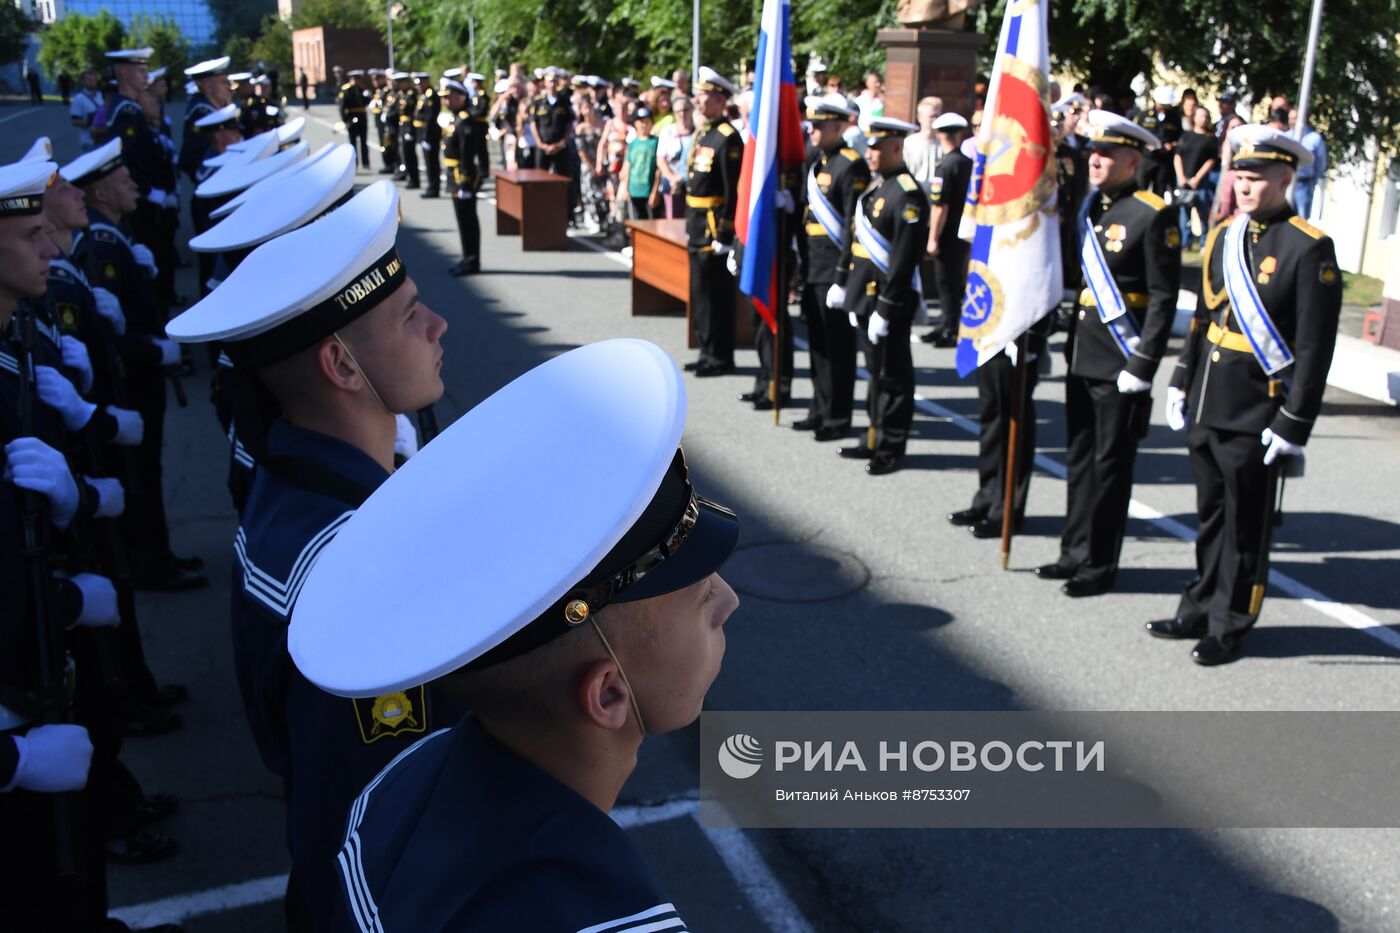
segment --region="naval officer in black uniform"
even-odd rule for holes
[[[1319,414],[1335,344],[1342,297],[1342,282],[1331,238],[1296,215],[1285,197],[1296,168],[1310,164],[1313,155],[1289,134],[1265,125],[1244,125],[1230,132],[1235,192],[1240,211],[1234,220],[1211,231],[1203,255],[1202,288],[1191,330],[1167,394],[1167,421],[1174,430],[1188,428],[1188,446],[1196,484],[1199,526],[1196,549],[1197,577],[1186,586],[1173,619],[1148,623],[1148,632],[1157,637],[1198,639],[1191,656],[1199,665],[1217,665],[1233,658],[1262,609],[1267,573],[1266,526],[1279,474],[1300,472],[1303,451]]]
[[[419,195],[423,198],[435,198],[440,197],[442,128],[438,121],[441,106],[438,94],[433,89],[427,73],[417,73],[418,95],[413,117],[413,123],[415,143],[423,153],[425,178],[425,190]]]
[[[1073,598],[1097,595],[1112,589],[1130,504],[1136,448],[1149,427],[1151,382],[1167,344],[1180,283],[1181,233],[1163,199],[1138,188],[1136,177],[1144,152],[1161,146],[1154,134],[1123,117],[1104,111],[1089,111],[1081,123],[1088,142],[1090,191],[1080,222],[1084,229],[1081,257],[1085,286],[1079,296],[1068,341],[1069,373],[1066,378],[1067,473],[1067,514],[1058,561],[1036,568],[1041,578],[1065,580],[1062,591]]]
[[[701,378],[733,372],[737,286],[727,267],[727,256],[733,249],[736,198],[744,145],[739,132],[724,116],[730,98],[737,92],[735,86],[712,69],[702,66],[695,89],[697,116],[705,122],[704,130],[694,138],[687,164],[686,189],[686,224],[689,258],[691,307],[700,348],[700,358],[684,367]]]
[[[347,72],[348,81],[338,90],[337,101],[340,118],[345,127],[351,144],[355,149],[360,166],[367,170],[370,166],[368,144],[368,129],[370,92],[367,86],[365,72],[361,69],[353,69]]]
[[[817,441],[845,439],[850,429],[856,369],[856,336],[845,310],[845,286],[854,236],[853,221],[858,202],[872,180],[869,168],[858,153],[845,145],[842,134],[859,113],[841,96],[806,98],[810,148],[804,203],[804,281],[801,297],[801,312],[807,328],[813,396],[807,417],[792,424],[793,430],[812,431]]]
[[[864,352],[870,377],[867,402],[870,425],[865,443],[839,448],[840,456],[867,461],[866,470],[871,476],[895,472],[903,456],[914,411],[915,378],[909,340],[913,320],[923,299],[918,267],[928,241],[930,198],[904,166],[903,139],[919,129],[914,124],[888,117],[873,118],[867,128],[865,161],[878,180],[861,198],[855,214],[851,263],[847,278],[845,307]]]
[[[458,81],[448,79],[443,82],[443,92],[452,120],[442,140],[443,162],[449,174],[448,183],[451,192],[463,258],[449,270],[453,276],[473,275],[480,271],[480,232],[476,199],[481,184],[478,157],[487,128],[486,124],[477,120],[470,108],[466,87]]]
[[[429,688],[417,684],[362,700],[343,699],[315,688],[288,665],[285,653],[286,627],[310,567],[355,509],[394,470],[399,413],[429,406],[440,396],[443,320],[423,304],[395,249],[399,198],[392,184],[382,180],[315,222],[260,245],[208,297],[169,324],[169,332],[182,341],[202,341],[218,334],[227,352],[279,411],[269,428],[236,540],[233,602],[235,661],[247,714],[264,761],[286,779],[293,878],[288,895],[289,915],[315,921],[295,928],[325,929],[325,919],[339,892],[333,865],[351,800],[378,769],[429,730],[456,720],[460,709],[438,723],[438,702]]]
[[[694,721],[723,660],[725,624],[739,601],[717,571],[731,552],[740,530],[734,513],[701,497],[692,485],[681,448],[686,392],[681,374],[661,349],[643,341],[620,338],[579,348],[536,367],[474,408],[405,465],[346,522],[307,577],[287,635],[292,658],[310,682],[351,697],[385,696],[435,676],[437,689],[460,697],[472,712],[453,727],[426,736],[370,782],[350,810],[337,863],[342,890],[332,930],[378,929],[480,931],[681,930],[684,921],[624,832],[608,816],[648,734],[669,733]],[[510,448],[483,453],[477,440],[524,419],[533,426]],[[393,607],[387,580],[422,580],[413,612]],[[558,450],[570,451],[569,469],[557,470]]]

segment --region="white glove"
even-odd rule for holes
[[[155,262],[153,254],[149,248],[143,244],[139,243],[133,243],[131,247],[133,257],[138,265],[142,266],[147,270],[149,277],[154,278],[158,273],[158,269]]]
[[[407,460],[417,453],[419,446],[417,430],[407,415],[399,413],[395,415],[396,425],[396,432],[394,448],[394,453]]]
[[[726,256],[726,267],[731,276],[737,277],[739,273],[738,255],[731,249]]]
[[[126,324],[124,315],[119,301],[113,293],[101,287],[95,287],[91,290],[95,300],[97,312],[110,323],[115,334],[120,335],[125,334]]]
[[[162,203],[162,206],[167,209],[178,209],[179,205],[179,199],[177,193],[171,192],[166,195]]]
[[[845,304],[846,292],[844,286],[834,283],[829,288],[825,298],[826,306],[831,309],[836,309],[841,307]]]
[[[78,338],[65,334],[60,337],[61,356],[63,364],[70,369],[74,370],[80,375],[80,391],[85,393],[91,390],[94,377],[89,354],[85,344]]]
[[[107,577],[91,573],[79,573],[70,578],[82,594],[82,609],[75,625],[92,628],[115,628],[120,622],[116,592],[112,581]]]
[[[58,793],[83,789],[87,782],[88,771],[93,749],[86,728],[71,724],[52,724],[38,726],[29,730],[27,734],[13,737],[18,753],[18,762],[11,786],[41,793]]]
[[[717,256],[722,256],[732,251],[732,246],[726,245],[717,240],[713,240],[711,246],[713,254]]]
[[[152,187],[146,196],[147,200],[159,206],[163,206],[168,195],[164,190]]]
[[[1271,429],[1265,428],[1261,435],[1261,444],[1268,446],[1263,458],[1264,465],[1270,465],[1280,456],[1292,456],[1302,453],[1303,446],[1289,441],[1277,435]]]
[[[116,421],[117,430],[112,442],[121,446],[138,446],[142,441],[144,434],[144,423],[142,417],[138,412],[112,405],[107,405],[104,410]]]
[[[1186,394],[1183,390],[1170,386],[1167,390],[1165,413],[1166,421],[1170,429],[1174,431],[1181,431],[1187,426],[1187,411]]]
[[[19,437],[4,446],[7,460],[4,478],[18,487],[35,492],[49,499],[51,522],[60,529],[66,529],[78,509],[78,490],[72,475],[62,454],[35,437]]]
[[[871,314],[867,329],[867,336],[869,341],[872,346],[877,345],[880,339],[888,335],[889,331],[889,322],[877,311]]]
[[[848,319],[849,323],[852,328],[859,328],[858,317],[854,311],[850,311],[848,314]]]
[[[179,343],[167,338],[152,337],[153,344],[161,351],[161,358],[160,365],[169,366],[178,364],[181,359]]]
[[[1120,394],[1136,394],[1148,391],[1151,387],[1151,383],[1133,375],[1125,369],[1119,372],[1117,379],[1117,389]]]
[[[43,403],[59,413],[66,428],[70,431],[80,431],[91,419],[97,406],[81,398],[73,384],[66,377],[51,366],[42,365],[35,367],[35,379],[38,397]]]
[[[796,209],[796,202],[791,192],[785,189],[778,189],[775,198],[776,204],[778,208],[788,213],[794,213]]]
[[[119,479],[110,477],[89,477],[85,475],[82,480],[97,494],[98,502],[94,515],[98,518],[117,518],[124,512],[125,502],[124,489]]]

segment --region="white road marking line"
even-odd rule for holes
[[[0,118],[0,123],[4,123],[25,116],[42,112],[42,108],[38,107],[33,107],[28,109],[12,114]]]
[[[648,806],[616,807],[609,814],[618,825],[625,829],[657,823],[692,815],[698,812],[698,798],[685,798]]]
[[[108,916],[122,921],[133,927],[143,927],[180,922],[192,917],[258,905],[281,898],[286,889],[288,874],[280,874],[193,893],[111,910]]]
[[[756,847],[741,829],[725,828],[709,828],[699,825],[698,811],[693,817],[767,929],[776,933],[812,933],[813,928],[805,919],[771,871]]]

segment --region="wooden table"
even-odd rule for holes
[[[688,347],[695,348],[698,344],[690,303],[690,268],[684,220],[680,219],[630,221],[626,223],[632,242],[632,316],[684,314],[686,319]],[[754,334],[751,298],[737,291],[738,285],[736,280],[735,346],[740,347],[752,344]]]
[[[537,169],[514,169],[493,171],[496,187],[497,235],[520,235],[522,250],[563,250],[568,248],[567,227],[569,216],[569,178]]]

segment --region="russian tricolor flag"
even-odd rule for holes
[[[777,261],[780,247],[777,197],[780,171],[803,164],[805,155],[801,113],[792,62],[789,27],[790,3],[786,0],[764,0],[756,63],[752,108],[744,131],[745,143],[736,210],[736,237],[743,246],[739,288],[753,298],[756,307],[772,332],[777,332],[777,310],[786,298],[786,283],[778,282]]]

